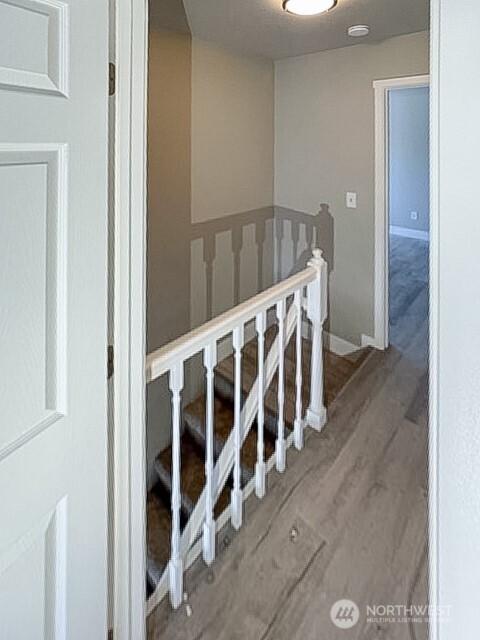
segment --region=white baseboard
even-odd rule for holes
[[[338,355],[343,356],[358,350],[359,346],[352,343],[346,340],[331,333],[325,331],[323,335],[324,345],[329,350]]]
[[[345,356],[362,348],[358,345],[348,341],[332,333],[323,330],[323,343],[325,348],[339,356]],[[307,339],[311,339],[311,331],[310,333],[311,326],[308,321],[303,321],[303,337]],[[372,343],[368,342],[368,345],[373,344],[373,339],[371,338]],[[363,341],[364,336],[362,336],[362,341]],[[365,346],[362,342],[362,347]]]
[[[390,234],[405,237],[422,240],[428,242],[429,240],[429,235],[428,231],[418,230],[402,227],[398,226],[390,225]]]
[[[379,343],[380,342],[373,337],[362,333],[361,338],[361,344],[362,348],[370,346],[380,350],[384,350],[385,346],[384,345]]]

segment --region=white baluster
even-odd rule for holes
[[[278,428],[276,444],[276,468],[280,473],[284,472],[286,464],[286,447],[284,429],[284,361],[285,339],[285,326],[284,322],[285,316],[285,300],[282,300],[277,303],[276,308],[278,323],[279,367],[278,368]]]
[[[306,423],[319,432],[326,423],[327,416],[324,401],[323,351],[322,333],[327,311],[327,266],[320,249],[314,249],[312,258],[308,264],[317,270],[317,279],[307,286],[307,314],[312,324],[312,345],[311,368],[310,403],[306,416]]]
[[[183,361],[174,365],[170,372],[170,389],[172,393],[172,484],[171,499],[172,521],[171,544],[171,555],[169,567],[170,587],[170,597],[172,606],[176,608],[181,604],[183,593],[183,561],[180,550],[180,534],[181,487],[180,485],[181,457],[180,442],[181,438],[180,411],[181,391],[183,387]]]
[[[256,329],[258,337],[258,402],[257,425],[257,461],[255,469],[256,489],[256,494],[258,498],[264,497],[266,486],[266,467],[264,457],[264,403],[265,387],[264,356],[264,337],[266,322],[266,316],[265,312],[260,312],[256,317]]]
[[[297,290],[294,296],[294,303],[296,310],[296,411],[294,425],[294,437],[295,447],[299,450],[303,449],[304,433],[302,415],[302,290]]]
[[[231,494],[231,519],[232,525],[235,529],[239,529],[242,524],[243,508],[243,497],[241,487],[241,455],[243,428],[241,421],[241,397],[242,393],[241,370],[241,350],[243,346],[244,336],[243,326],[234,329],[233,334],[233,342],[235,363],[234,414],[234,471],[233,475],[234,485]]]
[[[204,348],[204,365],[206,369],[207,388],[206,399],[206,458],[205,462],[206,492],[205,521],[203,527],[203,557],[206,564],[209,565],[215,560],[215,532],[214,509],[214,445],[214,368],[217,362],[217,349],[216,342],[214,341]]]

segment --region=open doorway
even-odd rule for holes
[[[432,171],[432,175],[436,183],[438,182],[438,154],[434,152],[438,151],[438,146],[437,141],[438,137],[438,105],[439,97],[438,93],[439,83],[438,81],[440,76],[439,71],[438,50],[438,46],[440,31],[439,27],[440,19],[440,10],[439,3],[435,2],[433,3],[432,24],[432,28],[433,34],[431,51],[432,53],[432,71],[433,89],[435,89],[433,92],[433,118],[432,118],[434,127],[433,131],[434,133],[433,137],[434,141],[433,147],[432,160],[433,166]],[[403,69],[398,69],[398,65],[395,69],[387,68],[384,62],[385,55],[379,56],[382,60],[382,64],[380,72],[375,77],[385,77],[384,73],[390,74],[394,74],[399,75],[403,72],[404,73],[418,73],[425,72],[425,69],[415,69],[411,62],[412,58],[411,54],[412,50],[410,43],[409,43],[407,60],[408,64],[408,68]],[[437,365],[436,361],[438,358],[437,347],[435,339],[438,335],[438,322],[434,319],[432,326],[432,332],[433,338],[432,342],[433,348],[433,357],[432,359],[435,364],[434,365],[432,382],[433,392],[432,390],[433,398],[432,407],[435,411],[435,399],[436,401],[435,390],[436,386],[438,386],[438,376]],[[438,190],[438,183],[433,187],[432,192],[435,196],[434,200],[433,205],[433,210],[432,221],[434,224],[432,235],[432,253],[435,258],[438,253],[438,244],[437,240],[438,232],[438,222],[436,219],[436,211],[438,207],[438,193],[435,195],[436,191],[435,186],[437,186],[437,192]],[[436,287],[438,284],[439,269],[435,259],[432,261],[433,269],[433,278],[432,285],[433,293],[432,297],[433,309],[434,311],[438,311],[438,286]],[[193,611],[196,613],[201,610],[207,611],[211,612],[211,615],[216,616],[218,621],[219,617],[220,619],[219,613],[222,613],[217,609],[214,610],[210,603],[207,603],[211,606],[207,606],[202,609],[194,605]],[[444,26],[448,21],[443,18],[450,18],[454,15],[453,13],[454,9],[447,7],[442,7],[442,30]],[[437,576],[434,567],[433,561],[431,564],[432,572],[431,576],[433,585],[432,592],[433,600],[434,604],[436,601],[435,597],[436,593],[435,589]],[[447,82],[443,83],[443,80],[450,80],[449,74],[454,72],[450,69],[450,65],[446,64],[447,69],[444,71],[442,68],[442,75],[441,73],[442,83],[442,92]],[[377,545],[372,545],[371,535],[371,531],[370,529],[369,534],[368,544],[364,546],[362,550],[373,547],[378,559],[378,549]],[[454,32],[454,37],[449,37],[447,44],[454,45],[458,45],[459,34]],[[337,112],[339,111],[339,107],[342,107],[352,103],[348,101],[341,101],[337,100],[335,103],[335,107]],[[435,475],[434,474],[436,470],[435,457],[435,453],[430,457],[430,462],[434,464],[431,465],[433,470],[431,476],[435,481]],[[355,222],[352,224],[349,218],[348,227],[353,229],[357,237],[362,235],[358,231],[358,227],[355,227]],[[142,36],[133,38],[135,44],[138,39],[144,38],[145,33],[144,29],[138,29]],[[408,522],[412,522],[410,510],[411,503],[409,504],[405,499],[402,504],[408,504],[409,509],[408,518]],[[382,515],[382,532],[384,535],[385,523],[385,519],[384,515],[385,513],[383,510]],[[298,626],[298,616],[295,620],[295,616],[292,615],[288,617],[291,619],[292,623]],[[432,510],[436,505],[435,499],[436,495],[434,492],[433,498],[429,499],[432,506]],[[374,488],[376,491],[371,493],[381,493],[380,489],[384,488],[380,485],[375,485]],[[363,290],[360,289],[357,284],[357,280],[354,278],[350,280],[356,285],[357,290],[363,294]],[[309,85],[317,87],[320,85],[317,77],[315,82],[309,82]],[[329,123],[329,127],[331,127],[331,123],[336,120],[333,118],[324,118]],[[387,417],[387,424],[392,423],[392,417],[390,412]],[[324,86],[330,87],[340,83],[331,83],[323,83],[323,87]],[[435,543],[436,539],[435,538],[436,532],[434,527],[434,534],[431,533],[431,540]],[[355,119],[355,129],[358,130],[365,129],[358,126],[359,123]],[[300,121],[298,118],[294,119],[290,118],[289,121],[295,124]],[[369,245],[373,253],[373,244],[372,238],[369,238]],[[319,607],[318,599],[315,599],[314,606],[317,611]],[[367,166],[371,168],[372,162],[367,162],[362,164],[362,167]],[[394,389],[393,394],[395,394],[395,404],[400,404],[396,395],[396,389]],[[434,544],[433,547],[431,557],[435,557],[436,546]],[[369,301],[376,300],[376,297],[370,295],[365,297],[367,297]],[[389,574],[395,576],[395,581],[397,584],[398,582],[397,578],[398,574],[398,571],[396,577],[395,572],[389,572]],[[224,607],[227,616],[230,614],[230,607]],[[302,589],[301,592],[302,600],[305,600],[304,595],[306,591]],[[445,109],[444,114],[447,110],[449,116],[452,117],[450,112],[454,110],[450,108],[451,109]],[[199,616],[190,616],[190,621],[197,619],[198,620]],[[136,91],[129,91],[129,95],[134,96],[136,95]],[[257,590],[252,590],[253,597],[257,597]],[[370,212],[372,211],[371,202],[367,200]],[[191,608],[187,609],[187,604],[190,606],[188,602],[185,605],[185,610],[192,612]],[[132,50],[135,51],[139,51],[141,47],[133,47]],[[306,104],[304,99],[297,101],[302,104]],[[366,260],[370,266],[373,264],[372,260]],[[139,591],[143,594],[143,584],[139,584],[142,588]],[[208,583],[207,579],[202,585],[203,588]],[[399,59],[399,55],[395,55],[395,62]],[[386,255],[383,251],[383,259],[385,265],[385,259]],[[436,314],[432,312],[432,318],[435,319],[436,318]],[[271,587],[268,592],[271,598],[272,591]],[[442,124],[444,123],[445,115],[442,115]],[[369,331],[370,327],[368,323],[365,329]],[[433,417],[434,425],[436,420],[436,413]],[[250,618],[247,614],[247,616],[243,616],[245,619],[250,620]],[[363,580],[362,586],[364,590],[365,584],[365,580]],[[452,11],[451,15],[447,13],[447,9]],[[370,123],[374,122],[372,117],[369,118]],[[446,59],[442,52],[442,61]],[[435,448],[431,447],[429,451],[435,451]],[[357,113],[362,113],[362,110],[357,109]],[[138,240],[139,239],[134,237],[133,242],[135,246],[135,239]],[[317,591],[311,591],[318,594],[319,590],[317,587]],[[239,21],[235,21],[231,20],[236,24],[239,24]],[[340,74],[337,74],[339,78],[344,77]],[[311,60],[310,56],[306,62],[310,62]],[[385,242],[383,246],[388,246],[388,243]],[[372,180],[369,180],[370,184],[374,184]],[[384,232],[384,239],[388,237]],[[357,273],[362,270],[357,269],[355,273]],[[445,135],[442,131],[442,143],[444,134]],[[435,491],[435,483],[434,481],[433,488]],[[241,584],[237,579],[236,584]],[[291,75],[299,76],[299,73]],[[141,94],[141,92],[137,92],[137,96]],[[360,506],[363,507],[363,503],[360,503]],[[455,22],[460,23],[460,19]],[[224,30],[227,35],[228,36],[227,30]],[[135,304],[131,306],[135,309]],[[358,535],[354,538],[358,540]],[[142,577],[142,583],[144,578],[144,574]],[[188,612],[185,617],[189,617]],[[351,256],[352,251],[348,252]],[[435,443],[434,438],[431,442]],[[457,23],[457,32],[459,31]],[[462,47],[459,47],[459,50],[462,50]],[[330,156],[329,159],[331,161],[332,156]],[[368,219],[371,221],[371,215]],[[362,572],[362,577],[364,576],[364,572]],[[177,621],[180,619],[177,615]],[[448,136],[447,136],[447,142],[449,141]],[[247,586],[243,583],[244,588]],[[339,55],[343,55],[341,51]],[[370,104],[371,102],[371,94],[370,96]],[[141,243],[137,242],[137,246]],[[377,249],[379,245],[376,245],[376,249]],[[403,531],[404,529],[396,529]],[[135,198],[136,201],[140,198]],[[138,206],[139,210],[142,207]],[[294,535],[295,540],[297,535]],[[258,610],[258,605],[255,609]],[[130,40],[128,43],[130,47]],[[138,130],[137,132],[137,139],[138,137]],[[264,38],[259,40],[265,40]],[[334,55],[329,53],[328,55]],[[307,76],[307,82],[309,79]],[[442,146],[442,152],[443,150],[443,144]],[[401,461],[405,463],[405,460]],[[137,529],[141,529],[138,526]],[[338,434],[339,430],[336,431]],[[376,48],[378,49],[378,44]],[[352,123],[354,120],[352,118]],[[365,215],[365,220],[367,217]],[[365,92],[368,93],[368,90]],[[317,178],[317,175],[314,177]],[[357,59],[357,55],[355,59]],[[452,67],[455,65],[451,65]],[[371,256],[367,256],[368,258]],[[137,494],[139,493],[137,490]],[[295,534],[297,533],[295,530]],[[380,582],[380,580],[376,582]],[[376,628],[380,631],[380,629]],[[443,202],[442,207],[443,209]],[[385,224],[384,229],[385,231]],[[455,71],[456,74],[456,68]],[[384,271],[385,274],[385,268]],[[227,593],[228,596],[228,590]],[[143,599],[142,602],[143,605]]]
[[[375,109],[375,204],[374,333],[372,337],[364,336],[364,341],[379,349],[386,349],[392,342],[390,331],[394,326],[394,342],[398,341],[402,329],[398,327],[399,316],[405,315],[419,285],[418,278],[423,278],[423,287],[428,298],[425,275],[428,279],[429,216],[429,75],[418,75],[374,81]],[[409,276],[408,264],[412,268],[416,265],[419,271],[416,276]],[[424,315],[428,323],[428,303]],[[417,283],[408,282],[412,277]]]
[[[313,598],[300,635],[317,627],[346,592],[361,609],[372,602],[409,600],[380,575],[405,524],[404,503],[415,503],[414,530],[405,547],[396,557],[404,586],[415,583],[415,604],[427,604],[425,541],[426,501],[424,476],[415,469],[426,469],[426,430],[404,415],[416,396],[417,371],[410,361],[363,339],[373,335],[373,161],[374,145],[372,83],[378,78],[429,72],[427,2],[417,31],[378,42],[379,31],[362,45],[348,37],[336,12],[338,23],[305,21],[294,49],[272,32],[271,41],[250,38],[262,16],[263,2],[253,3],[260,14],[238,29],[225,2],[198,14],[197,3],[174,0],[169,5],[151,0],[148,50],[146,318],[147,372],[146,417],[146,603],[149,639],[176,637],[180,631],[178,611],[184,612],[189,635],[266,637],[258,611],[266,612],[271,637],[294,637],[296,628],[277,629],[285,605],[280,595],[289,585],[289,569],[270,572],[270,559],[288,555],[287,547],[312,532],[309,548],[299,555],[293,569],[300,575],[308,569],[312,551],[317,561],[310,575],[316,582],[310,591],[326,593],[320,608]],[[298,305],[295,351],[283,321],[284,309],[290,314],[290,301],[271,298],[290,286],[290,277],[307,278],[312,256],[323,260],[317,326],[327,320],[324,348]],[[399,81],[382,81],[384,193],[389,187],[388,156],[389,97]],[[271,499],[302,515],[298,523],[283,511],[274,528],[264,524]],[[286,425],[292,442],[313,414],[318,427],[306,432],[305,452],[298,436],[297,454],[283,443]],[[325,461],[316,479],[304,473],[311,447],[321,450]],[[295,23],[279,6],[271,8],[271,19],[290,38]],[[331,46],[309,45],[307,36],[321,28],[333,39]],[[388,277],[388,208],[383,205],[384,275]],[[375,535],[377,555],[361,566],[354,563]],[[230,568],[239,584],[234,607],[226,605]],[[324,540],[337,549],[331,571],[324,571]],[[235,549],[244,544],[253,546],[234,568]],[[367,602],[360,584],[382,585]],[[268,567],[270,588],[261,593],[263,567]],[[355,495],[338,479],[354,476]],[[324,427],[333,446],[327,448],[318,431]],[[256,533],[250,538],[242,524],[254,523]],[[426,415],[426,400],[416,403],[418,414]],[[367,459],[365,466],[350,468],[351,460]],[[322,398],[311,412],[307,398]],[[366,415],[357,403],[370,398]],[[386,304],[385,341],[388,345],[388,308]],[[407,86],[416,86],[424,76],[415,76]],[[384,513],[382,527],[378,527],[379,509]],[[395,473],[401,458],[401,478]],[[352,420],[358,409],[363,419]]]
[[[429,86],[415,86],[390,89],[388,96],[388,144],[387,167],[388,171],[389,269],[389,325],[388,329],[389,343],[403,351],[410,349],[412,355],[425,360],[426,356],[428,313],[429,211]]]

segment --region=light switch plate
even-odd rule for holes
[[[346,195],[346,207],[349,208],[357,208],[357,193],[355,192],[347,192]]]

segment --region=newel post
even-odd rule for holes
[[[324,401],[323,349],[323,326],[327,313],[327,263],[323,258],[321,249],[313,249],[313,256],[307,265],[316,268],[317,278],[307,286],[307,315],[312,324],[312,345],[311,368],[310,399],[310,404],[306,414],[306,423],[315,430],[320,431],[326,423],[327,416]]]

